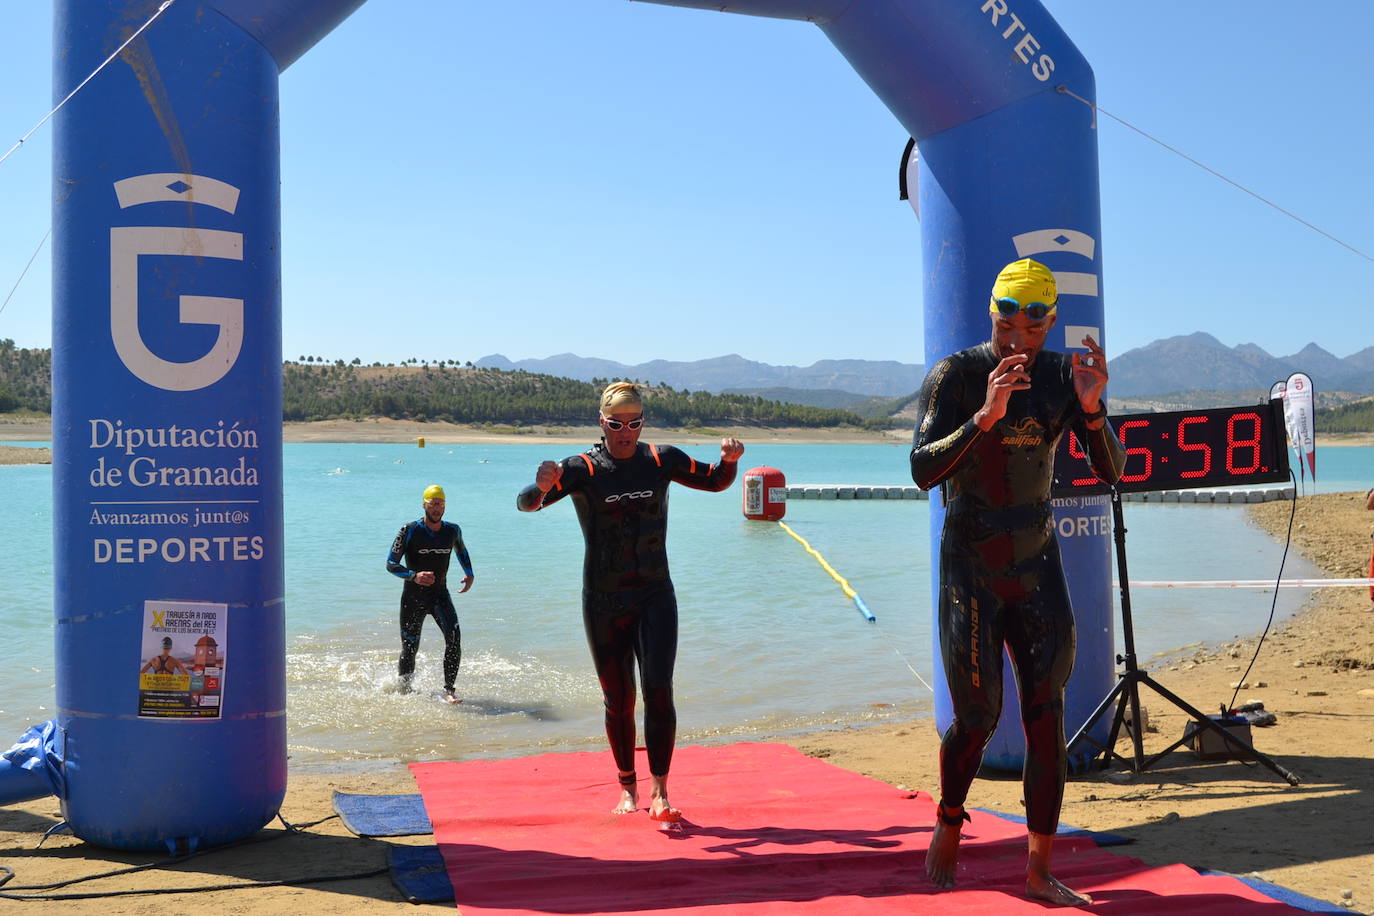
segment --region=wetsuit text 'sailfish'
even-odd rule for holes
[[[400,604],[400,623],[402,642],[398,671],[404,682],[413,675],[422,626],[426,616],[432,616],[445,636],[445,650],[443,662],[445,689],[453,690],[461,661],[461,636],[458,621],[446,580],[451,559],[455,554],[467,577],[473,575],[472,564],[458,525],[443,520],[438,531],[431,530],[423,518],[403,525],[394,540],[386,562],[386,570],[404,580]],[[434,572],[435,580],[431,586],[420,586],[414,581],[415,574],[423,571]]]
[[[735,462],[699,463],[675,447],[640,443],[632,456],[616,460],[602,444],[562,461],[562,477],[546,495],[532,484],[518,494],[517,508],[532,512],[571,496],[584,534],[583,614],[587,637],[605,700],[607,736],[618,768],[624,773],[634,770],[635,722],[635,663],[639,665],[645,703],[645,742],[652,774],[667,775],[674,745],[676,716],[671,687],[677,647],[677,606],[666,554],[669,482],[677,482],[698,490],[722,491],[734,482],[737,466]]]
[[[955,716],[943,736],[941,751],[942,803],[951,810],[962,805],[1002,711],[1002,645],[1008,648],[1018,683],[1027,748],[1024,775],[1028,828],[1035,833],[1055,833],[1067,768],[1063,723],[1064,689],[1073,665],[1075,642],[1074,622],[1055,533],[1050,500],[1055,449],[1062,434],[1071,427],[1085,447],[1094,472],[1103,480],[1116,482],[1124,465],[1124,450],[1106,421],[1100,430],[1087,430],[1073,385],[1070,356],[1042,350],[1030,368],[1031,388],[1010,394],[1006,415],[985,432],[973,420],[985,401],[989,376],[1000,360],[989,342],[942,359],[927,375],[918,399],[919,414],[910,459],[913,480],[925,490],[941,484],[946,513],[940,551],[939,624],[942,656]]]

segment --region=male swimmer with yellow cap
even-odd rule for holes
[[[605,701],[605,725],[610,748],[619,771],[620,797],[613,813],[624,814],[639,810],[635,761],[635,668],[639,668],[645,705],[644,731],[651,781],[649,816],[669,827],[682,821],[682,814],[668,802],[667,781],[675,740],[676,714],[671,690],[677,645],[677,606],[666,553],[668,486],[673,481],[698,490],[722,491],[732,484],[744,446],[734,437],[721,439],[719,463],[699,463],[675,447],[639,443],[645,416],[640,389],[625,381],[607,386],[600,399],[601,442],[587,451],[560,461],[544,461],[536,471],[535,482],[519,493],[516,506],[522,511],[536,511],[571,495],[584,536],[583,607],[584,626]]]
[[[1007,264],[995,280],[990,301],[990,340],[940,360],[928,372],[917,402],[919,411],[910,459],[913,480],[925,490],[941,484],[946,512],[940,550],[939,624],[942,656],[954,715],[940,745],[941,796],[926,862],[927,875],[936,886],[953,887],[966,797],[1001,713],[1003,645],[1014,663],[1027,746],[1023,778],[1028,834],[1027,896],[1058,905],[1087,905],[1092,899],[1069,889],[1049,873],[1067,766],[1063,716],[1064,688],[1074,663],[1074,623],[1049,501],[1055,451],[1062,434],[1071,428],[1086,448],[1093,470],[1102,480],[1115,483],[1124,465],[1124,450],[1111,430],[1102,396],[1108,378],[1104,351],[1090,336],[1081,340],[1088,353],[1068,355],[1043,350],[1057,317],[1057,285],[1051,271],[1032,259]]]
[[[387,570],[404,581],[400,605],[401,652],[398,667],[402,692],[409,693],[423,624],[427,615],[433,617],[445,638],[443,699],[453,704],[461,702],[454,690],[461,659],[461,636],[457,616],[446,581],[450,560],[455,553],[465,574],[459,594],[468,591],[474,580],[472,565],[458,524],[443,521],[446,504],[445,492],[440,485],[430,485],[422,493],[423,517],[403,525],[393,542],[386,563]]]

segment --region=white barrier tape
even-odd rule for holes
[[[1186,581],[1146,581],[1130,580],[1129,585],[1134,588],[1274,588],[1276,584],[1274,580],[1208,580]],[[1374,578],[1333,578],[1329,579],[1288,579],[1277,583],[1279,587],[1292,588],[1361,587],[1374,586]],[[1119,582],[1114,582],[1112,587],[1119,587]]]

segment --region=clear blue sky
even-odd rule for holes
[[[371,0],[282,76],[284,355],[391,361],[413,358],[473,360],[496,351],[514,359],[571,352],[635,363],[652,359],[693,360],[731,353],[775,364],[807,365],[824,357],[922,361],[919,225],[895,185],[906,134],[815,26],[618,0]],[[1046,5],[1096,70],[1099,104],[1369,254],[1374,254],[1374,120],[1370,117],[1369,0],[1263,0],[1243,5],[1172,1],[1047,0]],[[1374,343],[1374,263],[1351,253],[1107,118],[1099,118],[1107,347],[1116,354],[1163,337],[1203,330],[1229,345],[1250,342],[1283,356],[1312,341],[1342,357]],[[29,129],[50,106],[50,3],[5,3],[5,53],[0,56],[0,153]],[[0,167],[0,300],[6,295],[50,223],[50,124]],[[50,263],[46,247],[0,318],[0,335],[29,346],[50,346]]]

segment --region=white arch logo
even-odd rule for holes
[[[120,359],[136,377],[155,387],[171,391],[191,391],[206,388],[223,378],[235,364],[242,347],[244,331],[244,299],[186,295],[179,296],[181,324],[215,325],[220,331],[209,352],[190,362],[174,362],[155,355],[147,346],[138,329],[138,258],[142,255],[165,255],[243,260],[243,237],[241,233],[188,227],[110,227],[110,325],[113,342]],[[181,201],[207,205],[234,214],[240,190],[223,182],[201,176],[173,173],[160,173],[132,177],[113,184],[121,209],[150,202]]]
[[[1018,234],[1012,238],[1018,258],[1032,257],[1041,253],[1066,252],[1080,256],[1091,262],[1095,255],[1095,240],[1085,233],[1070,229],[1050,228]],[[1054,275],[1058,292],[1063,295],[1099,296],[1099,278],[1095,273],[1055,270]],[[1082,340],[1084,336],[1091,336],[1101,344],[1102,338],[1099,327],[1090,326],[1062,325],[1066,349],[1083,349]]]

